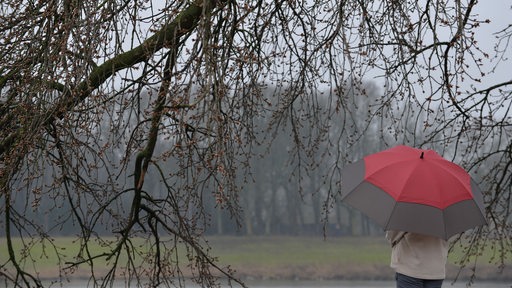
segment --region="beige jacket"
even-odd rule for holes
[[[400,240],[392,249],[391,260],[391,267],[398,273],[421,279],[444,279],[446,275],[446,266],[448,250],[448,243],[443,239],[435,237],[407,232],[393,231],[387,231],[386,236],[387,240],[392,244],[396,241]],[[405,234],[401,240],[400,239]]]

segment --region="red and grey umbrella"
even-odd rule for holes
[[[465,170],[456,164],[443,158],[433,150],[424,150],[402,145],[370,155],[345,167],[342,172],[342,200],[361,211],[374,220],[386,230],[395,230],[419,233],[447,239],[456,234],[478,226],[486,224],[483,200],[481,191],[475,182]]]

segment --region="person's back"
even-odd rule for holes
[[[443,281],[446,275],[446,265],[448,250],[448,243],[443,239],[435,237],[407,232],[397,231],[387,231],[386,237],[392,245],[391,266],[396,272],[397,288],[422,287],[431,287],[429,288],[441,287]]]

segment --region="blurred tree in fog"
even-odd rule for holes
[[[251,174],[250,160],[259,146],[271,143],[286,122],[293,142],[287,147],[291,173],[297,177],[296,187],[282,186],[294,193],[311,183],[325,195],[325,213],[335,209],[342,165],[376,148],[381,149],[399,143],[435,149],[458,162],[478,178],[485,191],[489,226],[467,235],[480,248],[486,239],[496,240],[498,256],[510,249],[510,203],[512,176],[511,78],[495,82],[495,70],[508,61],[512,26],[497,27],[492,48],[480,47],[475,35],[489,21],[478,14],[478,7],[487,3],[474,0],[440,1],[225,1],[221,0],[161,1],[72,0],[36,1],[3,0],[0,4],[0,224],[9,256],[0,263],[0,273],[5,280],[21,286],[43,286],[36,273],[26,269],[36,255],[14,251],[13,238],[22,237],[27,248],[39,241],[61,253],[49,235],[69,224],[81,227],[77,239],[80,250],[72,259],[62,259],[58,266],[68,274],[82,267],[90,270],[91,284],[100,285],[124,277],[128,282],[155,287],[181,285],[185,264],[193,271],[194,281],[209,287],[218,284],[216,275],[232,277],[232,271],[218,266],[202,236],[212,216],[203,209],[207,198],[232,215],[236,225],[242,224],[239,194]],[[50,210],[58,213],[51,225],[44,225],[26,216],[43,204],[51,203]],[[377,79],[381,95],[367,93],[365,79]],[[108,260],[110,270],[105,276],[94,269],[94,263]],[[311,178],[319,165],[329,167],[321,179]],[[188,247],[186,258],[175,254],[178,242]],[[272,118],[263,128],[256,119],[269,112]],[[100,243],[105,251],[91,251],[91,243]],[[145,240],[144,248],[133,243],[134,236]],[[269,95],[261,93],[270,85],[277,88]],[[478,255],[479,249],[472,248],[467,255]],[[353,107],[362,104],[366,112]],[[117,237],[104,237],[106,231]]]

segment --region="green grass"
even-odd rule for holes
[[[382,264],[386,265],[389,261],[389,248],[384,240],[380,238],[332,238],[324,239],[320,237],[257,237],[216,236],[208,238],[208,242],[211,247],[210,255],[218,257],[220,265],[229,265],[233,267],[254,266],[277,267],[293,265],[334,265],[346,263],[355,264]],[[58,237],[53,239],[52,244],[47,241],[35,241],[30,244],[30,257],[26,258],[25,265],[36,266],[38,270],[55,269],[58,265],[70,261],[78,254],[81,243],[77,239],[65,237]],[[108,251],[108,243],[99,244],[93,241],[88,250],[95,254],[99,254]],[[20,239],[14,239],[13,244],[17,259],[21,259],[23,255],[28,255],[27,251],[22,250],[23,244]],[[0,264],[8,258],[5,239],[0,238]],[[145,251],[146,247],[141,239],[135,239],[133,244]],[[99,261],[95,264],[97,269],[105,269],[108,264],[104,261]],[[182,249],[180,253],[184,253]]]
[[[389,267],[390,248],[384,237],[350,237],[336,238],[332,237],[325,239],[321,237],[284,237],[276,236],[266,237],[260,236],[248,237],[226,236],[214,236],[206,238],[211,247],[210,254],[217,257],[221,266],[230,266],[248,277],[259,277],[264,274],[276,278],[299,277],[307,271],[314,277],[327,279],[331,277],[385,277],[391,274]],[[25,268],[31,271],[36,266],[41,275],[49,277],[58,273],[59,267],[65,267],[64,263],[73,259],[78,253],[81,242],[73,238],[59,237],[53,240],[54,247],[47,242],[33,242],[30,251],[31,257],[24,262]],[[97,255],[112,249],[113,244],[95,242],[89,246],[89,251]],[[0,237],[0,265],[3,265],[8,258],[5,239]],[[488,263],[492,256],[492,252],[489,248],[481,256],[479,263],[489,267],[494,265]],[[27,251],[23,251],[21,240],[13,241],[18,260],[24,255],[28,255]],[[146,252],[150,247],[141,239],[133,239],[131,243],[141,251]],[[108,269],[108,263],[103,259],[95,262],[95,272]],[[460,250],[451,254],[449,262],[453,263],[462,255]],[[183,246],[179,250],[181,261],[185,260]],[[82,275],[88,275],[86,268]],[[510,258],[507,264],[512,265]],[[13,266],[6,266],[8,270]],[[142,258],[137,256],[138,261]]]
[[[213,253],[218,255],[221,262],[235,266],[247,264],[262,265],[280,265],[291,264],[295,265],[308,264],[328,264],[341,263],[364,264],[387,264],[389,261],[389,248],[385,240],[378,238],[360,238],[352,237],[342,238],[298,237],[214,237],[210,242],[213,249]]]
[[[12,240],[13,248],[16,258],[24,268],[30,271],[35,267],[38,270],[52,269],[53,270],[71,260],[78,254],[80,247],[80,241],[75,238],[65,237],[58,237],[51,240],[27,239],[13,238]],[[5,238],[0,238],[0,263],[4,263],[8,258],[7,242]],[[91,245],[90,250],[98,254],[106,251],[106,248],[96,242],[95,244]]]

